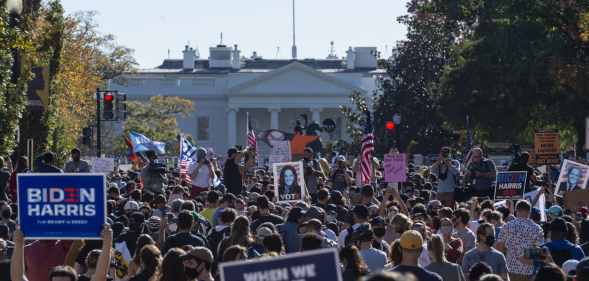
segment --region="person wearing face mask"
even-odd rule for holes
[[[386,224],[385,220],[381,217],[374,217],[370,222],[372,229],[374,233],[374,240],[372,245],[375,249],[388,253],[390,252],[390,247],[388,243],[384,240],[384,237],[386,233]]]
[[[467,275],[471,267],[477,263],[483,262],[489,265],[492,269],[493,273],[501,276],[506,281],[510,280],[507,272],[506,259],[504,255],[493,247],[495,240],[495,231],[493,226],[488,223],[482,223],[477,230],[477,243],[476,247],[467,252],[464,256],[462,263],[462,269]]]
[[[188,281],[214,281],[214,277],[211,273],[211,269],[213,261],[213,255],[211,251],[207,248],[203,247],[195,247],[185,255],[182,258],[184,267],[184,271]]]
[[[14,233],[14,232],[16,228],[16,223],[15,221],[11,219],[12,215],[12,209],[9,205],[5,204],[7,205],[2,206],[0,216],[1,214],[0,224],[6,225],[10,230],[10,233]]]
[[[449,218],[441,218],[441,226],[439,231],[443,240],[445,249],[445,255],[448,261],[453,263],[457,263],[462,260],[463,251],[462,240],[458,238],[452,236],[454,230],[452,222]]]

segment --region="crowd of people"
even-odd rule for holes
[[[138,171],[116,170],[108,176],[107,220],[102,232],[102,240],[25,240],[17,222],[16,175],[29,172],[82,173],[90,171],[90,165],[82,159],[79,149],[72,150],[71,159],[61,168],[57,166],[55,155],[49,151],[37,159],[33,168],[26,157],[16,159],[0,158],[0,280],[23,281],[127,280],[132,281],[201,281],[220,280],[219,271],[221,263],[271,258],[288,254],[334,247],[339,254],[342,280],[441,281],[540,281],[589,280],[589,258],[584,257],[589,248],[589,211],[587,206],[572,210],[565,207],[561,197],[554,194],[555,186],[549,177],[528,165],[529,156],[526,152],[518,156],[511,169],[528,172],[526,191],[538,191],[532,200],[506,200],[503,204],[492,199],[497,167],[479,148],[472,149],[467,159],[453,159],[451,148],[443,147],[437,161],[430,166],[419,166],[409,162],[407,167],[408,181],[399,184],[383,183],[382,161],[374,160],[372,184],[358,182],[359,161],[334,154],[322,159],[307,147],[303,159],[306,196],[297,202],[280,202],[275,193],[272,169],[257,167],[253,151],[230,148],[222,164],[199,149],[196,161],[189,169],[190,181],[176,169],[170,169],[159,163],[156,153],[147,153],[148,162]],[[540,194],[546,197],[545,211],[535,207]]]

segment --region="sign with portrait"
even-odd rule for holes
[[[556,189],[555,193],[561,195],[567,192],[585,189],[589,178],[589,166],[565,159],[563,164],[561,168],[560,174],[556,185]]]
[[[277,194],[277,201],[297,201],[302,200],[305,196],[303,164],[301,160],[298,162],[293,162],[277,163],[273,164],[274,186],[275,190],[275,194]]]

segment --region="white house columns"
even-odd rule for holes
[[[271,114],[270,119],[270,129],[279,129],[279,112],[282,110],[279,108],[269,108],[268,110],[270,113]]]
[[[229,107],[227,110],[227,126],[228,145],[231,147],[237,144],[237,113],[238,109],[236,108]]]

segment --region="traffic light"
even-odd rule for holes
[[[115,118],[114,105],[115,93],[111,92],[104,92],[103,97],[103,119],[109,121],[113,120]]]
[[[388,135],[392,135],[394,134],[396,125],[395,124],[393,121],[386,121],[385,128]]]
[[[92,128],[90,127],[84,127],[82,131],[82,143],[85,145],[89,145],[89,147],[92,143]]]
[[[117,120],[121,121],[125,121],[127,118],[127,106],[126,102],[127,98],[127,95],[122,93],[117,93],[116,96],[116,104]]]

